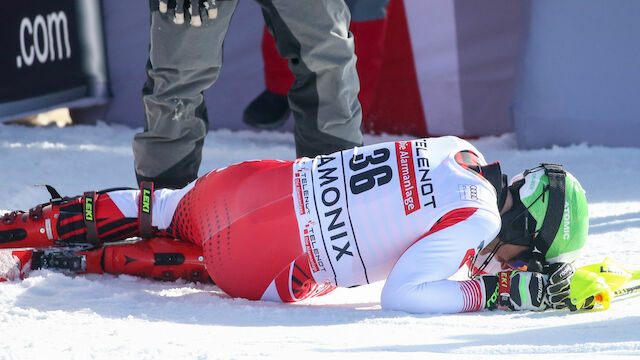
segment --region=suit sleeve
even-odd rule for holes
[[[383,309],[398,310],[414,313],[453,313],[469,311],[476,311],[480,309],[484,291],[477,280],[461,281],[446,280],[458,271],[468,251],[487,244],[498,234],[500,227],[500,217],[493,212],[483,209],[478,209],[466,219],[436,231],[431,231],[407,249],[397,262],[391,272],[382,291],[381,302]]]

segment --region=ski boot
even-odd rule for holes
[[[52,248],[33,251],[32,269],[48,269],[57,270],[67,274],[103,273],[132,275],[168,281],[172,281],[179,278],[191,281],[204,282],[211,281],[205,268],[201,249],[190,243],[163,237],[156,237],[146,240],[130,241],[114,244],[109,244],[96,249],[84,250],[77,250],[62,248]]]
[[[98,192],[86,192],[81,196],[71,197],[63,197],[51,186],[45,185],[51,196],[51,200],[47,203],[41,204],[34,207],[27,212],[19,211],[14,211],[0,217],[0,248],[42,248],[63,246],[70,247],[96,248],[107,242],[122,240],[131,237],[141,236],[147,239],[153,235],[153,230],[151,226],[151,209],[153,189],[153,184],[144,182],[142,186],[139,207],[139,216],[135,218],[125,218],[108,195],[109,191],[122,190],[126,189],[111,189]]]
[[[59,194],[53,187],[46,186],[52,197],[49,203],[40,204],[32,208],[27,212],[21,211],[14,211],[3,215],[0,219],[0,248],[48,247],[57,245],[55,242],[60,239],[57,229],[57,225],[60,220],[61,209],[67,214],[73,213],[81,214],[81,205],[78,198],[63,198]]]

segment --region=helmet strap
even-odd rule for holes
[[[534,245],[542,254],[546,254],[555,238],[562,221],[565,203],[565,183],[566,173],[560,164],[542,163],[541,165],[544,169],[549,181],[548,192],[549,199],[546,213],[541,227],[537,235],[534,240]]]
[[[529,212],[529,207],[525,207],[519,196],[518,191],[524,182],[514,184],[507,189],[512,193],[513,203],[511,208],[501,215],[502,226],[498,236],[502,242],[517,245],[527,246],[533,249],[533,241],[536,234],[535,229],[536,224]],[[524,221],[524,227],[514,226],[518,220]],[[543,194],[541,194],[533,203],[537,202]]]

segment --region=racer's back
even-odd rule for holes
[[[498,215],[495,190],[489,182],[475,172],[468,169],[469,165],[486,165],[481,153],[467,141],[454,137],[440,137],[401,142],[392,142],[360,147],[312,159],[302,158],[295,162],[293,168],[293,197],[302,245],[308,253],[314,278],[319,284],[325,281],[338,286],[355,286],[386,279],[396,262],[410,246],[433,230],[434,224],[445,215],[461,209],[482,209]],[[479,234],[478,243],[486,238],[486,234]],[[469,236],[468,232],[460,236]]]

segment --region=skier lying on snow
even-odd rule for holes
[[[92,246],[88,251],[34,251],[32,265],[65,268],[81,273],[121,273],[169,279],[180,278],[207,280],[207,274],[227,295],[249,299],[293,302],[328,293],[336,287],[357,286],[387,279],[381,297],[381,307],[417,313],[477,311],[481,309],[543,310],[547,308],[575,308],[567,298],[573,262],[586,239],[588,224],[586,197],[578,181],[559,165],[545,164],[515,176],[509,186],[497,163],[487,165],[481,153],[470,143],[452,136],[365,146],[312,159],[302,158],[295,161],[249,161],[212,171],[180,190],[153,190],[151,184],[143,183],[140,190],[112,189],[63,199],[51,188],[53,199],[28,211],[5,214],[0,225],[0,248]],[[472,279],[465,281],[446,280],[465,264],[470,264]],[[110,244],[120,240],[140,236],[144,241]],[[535,272],[521,270],[524,263],[537,264]]]

